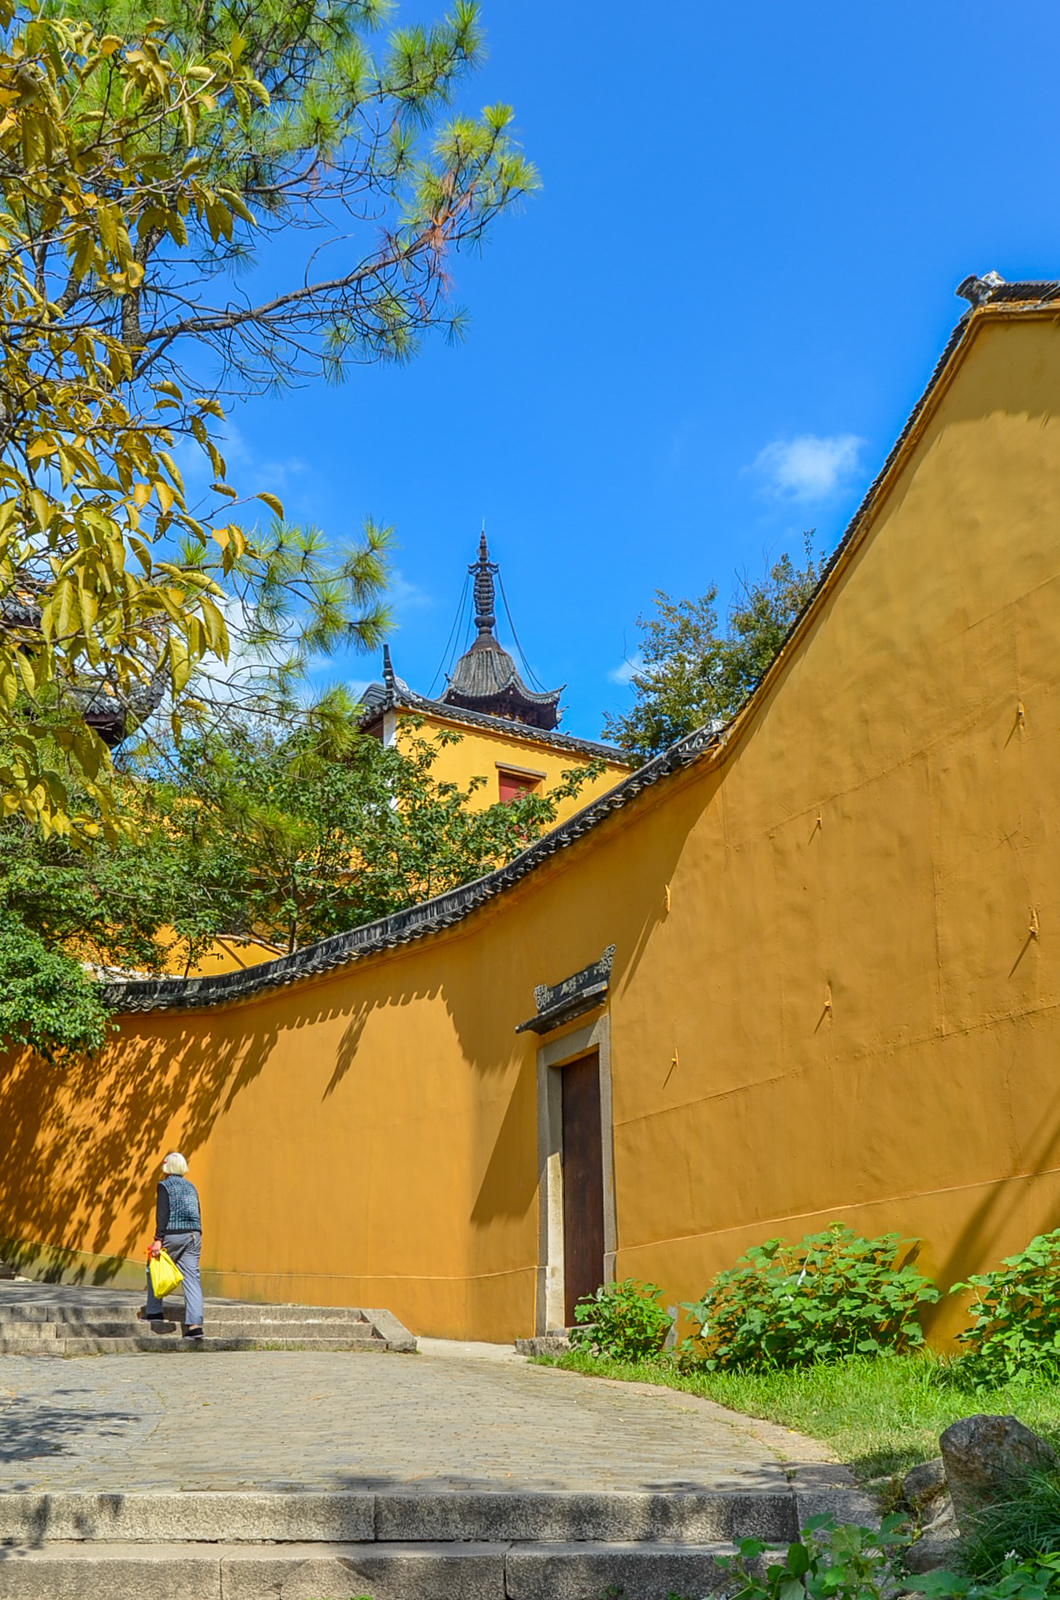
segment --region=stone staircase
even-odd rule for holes
[[[184,1308],[180,1301],[166,1303],[167,1320],[157,1323],[140,1322],[135,1315],[144,1298],[128,1291],[52,1289],[48,1286],[12,1284],[0,1285],[0,1355],[67,1356],[176,1352],[189,1353],[267,1349],[326,1351],[414,1352],[417,1341],[392,1315],[384,1310],[294,1305],[268,1305],[221,1300],[206,1300],[204,1321],[207,1336],[201,1341],[184,1340],[180,1334]]]
[[[761,1491],[621,1492],[495,1492],[388,1489],[382,1492],[151,1492],[120,1494],[8,1492],[0,1495],[0,1600],[194,1600],[346,1600],[366,1594],[373,1600],[564,1600],[598,1600],[603,1591],[623,1589],[629,1600],[666,1600],[667,1595],[707,1596],[724,1581],[716,1559],[733,1551],[733,1540],[753,1536],[784,1548],[808,1515],[825,1508],[820,1493],[804,1494],[792,1487]],[[829,1508],[844,1518],[843,1491],[831,1490]],[[852,1510],[861,1497],[848,1491]]]

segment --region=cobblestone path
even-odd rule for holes
[[[786,1463],[829,1460],[827,1450],[800,1436],[673,1391],[587,1379],[512,1359],[491,1361],[440,1346],[416,1356],[266,1352],[55,1359],[0,1357],[0,1489],[125,1491],[139,1489],[380,1489],[401,1484],[426,1488],[628,1490],[780,1486]]]

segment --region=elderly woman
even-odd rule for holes
[[[203,1303],[199,1267],[201,1243],[201,1215],[197,1190],[187,1177],[187,1162],[180,1152],[170,1152],[162,1163],[163,1176],[157,1187],[156,1212],[156,1233],[148,1254],[157,1259],[163,1246],[182,1273],[185,1304],[183,1337],[200,1340],[203,1336]],[[147,1304],[140,1314],[144,1321],[161,1321],[164,1315],[162,1302],[154,1294],[148,1265],[147,1280]]]

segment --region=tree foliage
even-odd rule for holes
[[[74,1055],[99,1050],[112,1028],[100,988],[68,953],[49,947],[18,918],[0,913],[0,1047],[31,1049],[51,1065],[61,1065]]]
[[[397,8],[385,0],[152,0],[161,42],[184,73],[198,73],[217,51],[240,63],[267,92],[267,99],[221,98],[196,128],[195,157],[201,176],[228,196],[229,213],[186,215],[183,230],[153,220],[137,232],[135,252],[142,276],[119,308],[92,286],[71,296],[65,309],[69,325],[105,329],[137,351],[140,371],[157,374],[212,352],[217,370],[238,378],[241,391],[322,369],[335,379],[353,362],[409,358],[426,328],[460,331],[461,316],[452,303],[451,256],[456,249],[479,245],[496,216],[536,188],[537,174],[512,141],[510,107],[489,105],[476,117],[452,110],[455,93],[485,55],[477,3],[456,0],[443,22],[389,28]],[[134,36],[143,13],[137,0],[88,0],[87,13],[99,30]],[[151,133],[161,159],[175,168],[186,158],[185,135],[172,120]],[[282,229],[285,249],[280,255],[265,248]]]
[[[0,914],[18,919],[48,946],[105,967],[155,971],[195,962],[220,935],[261,940],[283,953],[436,895],[509,861],[556,819],[558,801],[577,792],[599,764],[573,770],[550,791],[475,810],[469,802],[486,780],[474,779],[467,789],[439,780],[433,771],[441,748],[458,736],[409,728],[399,746],[386,747],[355,729],[345,697],[333,692],[291,726],[237,716],[159,751],[147,747],[151,781],[142,771],[122,801],[136,815],[136,837],[88,848],[55,836],[45,840],[20,816],[0,826]]]
[[[111,820],[104,745],[78,715],[85,689],[131,700],[136,689],[161,673],[178,698],[197,660],[228,649],[214,566],[223,576],[247,552],[235,525],[189,511],[165,413],[176,410],[224,483],[224,463],[209,433],[217,401],[185,397],[172,381],[153,384],[143,414],[127,401],[135,357],[123,341],[100,329],[70,325],[65,307],[84,288],[118,309],[143,278],[133,241],[144,226],[179,233],[187,216],[220,224],[237,198],[206,182],[192,161],[177,163],[159,153],[154,131],[173,122],[190,151],[202,116],[223,100],[246,104],[266,97],[245,66],[217,51],[191,73],[174,69],[150,35],[137,51],[70,21],[15,20],[8,0],[0,0],[0,21],[9,29],[0,46],[0,476],[0,728],[6,736],[0,779],[3,812],[17,810],[46,829],[71,829],[64,767],[75,770],[104,824]],[[179,535],[194,553],[190,560],[173,550]]]
[[[655,615],[637,617],[640,663],[629,679],[637,696],[630,711],[604,717],[604,736],[638,760],[645,761],[699,726],[731,717],[758,683],[817,584],[824,562],[812,556],[809,533],[804,540],[804,565],[800,567],[785,553],[759,580],[742,579],[722,630],[719,626],[716,584],[698,598],[674,601],[660,589],[655,592]]]
[[[295,675],[315,650],[377,642],[387,618],[378,601],[387,536],[371,523],[351,545],[330,552],[318,531],[288,528],[279,501],[261,492],[278,522],[255,540],[231,520],[235,499],[218,445],[224,371],[246,388],[322,367],[337,376],[350,361],[409,356],[421,331],[451,318],[448,253],[480,241],[493,218],[534,186],[534,173],[511,143],[507,108],[442,120],[457,84],[482,56],[476,8],[460,0],[445,24],[394,32],[377,62],[366,41],[389,12],[378,0],[230,5],[161,0],[161,19],[147,27],[127,0],[99,0],[91,24],[0,3],[0,630],[0,807],[76,839],[118,826],[107,749],[83,713],[110,701],[133,721],[166,693],[175,719],[230,651],[230,624],[239,624],[241,659]],[[291,275],[257,302],[237,278],[278,229],[306,235],[306,260],[293,266],[289,250],[263,253]],[[190,501],[174,448],[181,442],[202,453],[211,487],[199,503]]]
[[[185,950],[196,956],[220,933],[256,937],[285,952],[432,897],[506,863],[555,820],[559,800],[579,790],[594,766],[571,772],[550,791],[479,809],[468,803],[486,780],[474,778],[466,789],[438,779],[433,770],[441,748],[460,737],[443,731],[430,737],[410,726],[393,747],[353,730],[343,695],[333,693],[291,730],[256,721],[235,724],[175,748],[170,778],[149,792],[155,838],[175,867],[168,917]]]

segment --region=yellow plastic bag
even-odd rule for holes
[[[149,1272],[154,1295],[160,1300],[173,1291],[182,1281],[182,1275],[176,1264],[165,1249],[163,1248],[157,1258],[149,1257]]]

